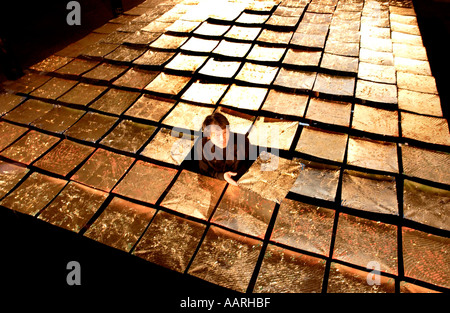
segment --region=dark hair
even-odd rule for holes
[[[202,130],[204,133],[205,138],[210,136],[209,130],[208,132],[207,126],[212,125],[218,125],[221,129],[225,130],[228,125],[229,127],[229,122],[228,120],[223,114],[219,113],[214,113],[206,117],[202,125]]]

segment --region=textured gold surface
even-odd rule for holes
[[[149,84],[143,89],[154,92],[172,95],[177,95],[186,85],[190,81],[190,77],[180,76],[166,73],[162,72]]]
[[[219,112],[225,116],[228,120],[230,124],[230,131],[237,133],[246,134],[250,129],[255,119],[256,118],[252,115],[247,114],[227,108],[219,106],[215,112]]]
[[[294,122],[285,120],[269,118],[265,117],[259,117],[255,120],[254,126],[250,132],[249,137],[250,143],[264,147],[269,147],[278,149],[289,150],[298,127],[298,122]]]
[[[450,147],[450,135],[448,123],[446,119],[444,118],[425,116],[404,112],[401,113],[401,118],[402,136],[408,138],[431,143],[445,145]]]
[[[122,65],[118,65],[106,63],[102,63],[96,67],[88,72],[82,75],[82,77],[98,81],[107,81],[109,82],[115,79],[120,75],[124,73],[128,68],[127,66]]]
[[[12,124],[2,121],[0,121],[0,151],[7,147],[28,130],[28,128]]]
[[[185,219],[179,217],[159,210],[152,222],[133,252],[133,254],[146,260],[151,262],[179,272],[184,272],[188,265],[196,249],[205,230],[206,226],[202,224]]]
[[[204,220],[208,220],[213,210],[217,203],[222,192],[226,185],[226,182],[189,171],[183,170],[161,203],[161,205],[172,210]]]
[[[40,117],[51,110],[55,106],[51,104],[43,101],[33,99],[29,99],[18,106],[3,117],[4,119],[22,124],[28,124]]]
[[[4,86],[6,90],[24,93],[29,93],[31,92],[51,79],[51,76],[44,75],[35,73],[26,73],[25,75],[16,80],[7,82]]]
[[[264,100],[266,93],[267,95],[268,90],[267,88],[253,87],[241,86],[234,84],[232,84],[219,104],[221,104],[234,107],[242,109],[254,110],[258,110]]]
[[[206,104],[216,104],[227,88],[229,86],[225,84],[205,83],[200,81],[196,81],[182,94],[181,99],[194,102]]]
[[[85,113],[85,111],[66,107],[59,105],[55,105],[51,110],[32,122],[31,125],[41,129],[55,133],[62,133],[80,119]]]
[[[89,228],[84,235],[102,243],[124,251],[129,252],[142,234],[156,211],[155,209],[137,204],[117,197],[114,197],[102,213]]]
[[[363,100],[391,104],[397,104],[397,88],[395,85],[391,84],[377,83],[358,79],[356,87],[356,95],[355,93],[356,98]]]
[[[439,95],[411,91],[399,89],[398,94],[398,103],[399,109],[410,111],[416,113],[436,116],[440,117],[443,115],[442,111],[440,98]]]
[[[252,60],[266,62],[278,62],[282,57],[286,49],[287,48],[280,48],[268,46],[262,46],[257,44],[253,46],[253,47],[247,56],[247,59]]]
[[[251,43],[247,43],[235,42],[225,40],[221,40],[217,47],[212,51],[213,53],[226,56],[233,57],[244,57],[250,49],[252,45]]]
[[[108,113],[111,113],[115,115],[120,115],[139,97],[139,93],[117,89],[110,89],[97,100],[89,106],[89,108],[101,111]]]
[[[104,92],[108,88],[104,86],[97,86],[92,84],[80,83],[73,88],[58,99],[58,100],[66,103],[75,104],[79,105],[86,106],[94,100]]]
[[[257,27],[248,27],[238,26],[234,25],[236,26],[232,26],[230,30],[224,35],[225,38],[238,39],[236,40],[253,41],[258,36],[261,30],[261,28]]]
[[[162,122],[162,123],[167,125],[196,131],[201,129],[202,124],[205,118],[209,115],[213,113],[214,109],[212,108],[198,106],[185,103],[179,102],[176,106]]]
[[[288,93],[280,91],[273,89],[271,89],[261,109],[263,110],[270,111],[276,113],[296,116],[303,117],[309,97],[307,95],[299,94]]]
[[[354,94],[355,78],[348,76],[333,75],[322,73],[318,73],[315,81],[313,89],[314,92],[340,96],[353,96]]]
[[[288,88],[303,90],[312,90],[315,81],[317,73],[313,72],[298,70],[287,69],[285,68],[281,68],[273,84],[280,86]]]
[[[29,68],[37,71],[46,72],[50,72],[55,71],[68,63],[72,60],[72,58],[61,56],[55,55],[51,55],[45,59],[29,67]]]
[[[352,122],[352,128],[358,130],[390,136],[399,136],[398,115],[398,111],[393,111],[385,110],[367,106],[355,104]]]
[[[118,118],[94,112],[87,112],[81,119],[63,133],[66,135],[78,139],[85,141],[92,142],[96,142],[114,125]]]
[[[208,57],[206,56],[196,56],[180,53],[179,53],[164,67],[168,69],[190,72],[192,73],[194,72],[200,67],[202,66]]]
[[[22,178],[29,172],[29,169],[20,165],[3,161],[0,160],[0,199],[4,197],[13,187],[17,185]]]
[[[175,55],[175,52],[161,51],[148,49],[145,53],[135,60],[134,59],[133,64],[141,65],[154,66],[160,66],[164,64],[174,55]]]
[[[151,95],[144,94],[139,97],[137,101],[124,113],[125,115],[143,119],[157,122],[174,106],[176,101],[172,99],[168,99],[160,97],[151,96]]]
[[[238,73],[235,79],[238,80],[256,84],[260,84],[267,85],[271,84],[275,77],[278,71],[277,67],[262,65],[246,62]]]
[[[344,126],[349,126],[350,124],[351,109],[352,109],[351,103],[346,102],[326,100],[317,98],[311,98],[306,114],[306,118],[318,121],[329,124]]]
[[[159,73],[158,71],[151,71],[134,68],[130,68],[127,72],[122,75],[121,77],[114,81],[113,85],[117,86],[130,88],[137,89],[142,89],[148,85]]]
[[[18,95],[16,95],[12,93],[6,93],[0,92],[0,116],[6,113],[11,110],[22,102],[25,98]]]
[[[348,136],[347,134],[334,132],[326,131],[311,127],[303,127],[300,137],[295,150],[304,153],[317,157],[331,160],[339,162],[343,162]]]

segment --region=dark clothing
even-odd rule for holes
[[[195,156],[196,160],[199,160],[199,167],[200,173],[209,176],[219,179],[224,180],[224,173],[229,171],[238,173],[236,176],[232,176],[233,180],[238,180],[249,168],[255,158],[254,153],[255,146],[251,145],[248,139],[245,135],[230,132],[230,136],[227,145],[224,149],[215,146],[207,137],[203,137],[196,142],[195,151]]]

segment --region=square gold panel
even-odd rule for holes
[[[156,212],[154,208],[144,206],[122,199],[118,197],[114,197],[105,209],[84,234],[87,237],[107,245],[123,251],[129,252],[143,233],[146,227]]]
[[[281,203],[275,224],[271,235],[270,240],[300,249],[320,254],[325,256],[329,255],[335,213],[333,210],[288,199],[284,199]]]
[[[360,52],[359,58],[361,62],[378,65],[391,66],[394,64],[393,54],[389,52],[380,52],[362,48]]]
[[[187,267],[197,247],[206,228],[203,224],[195,222],[161,211],[159,211],[134,250],[133,254],[146,260],[172,270],[183,273]]]
[[[270,18],[267,20],[265,24],[267,27],[278,28],[278,27],[288,29],[294,29],[298,22],[300,18],[300,16],[282,16],[274,14],[272,14]]]
[[[135,89],[142,89],[148,85],[159,73],[158,71],[151,71],[135,68],[131,68],[126,72],[121,77],[114,81],[113,85],[123,87]]]
[[[367,272],[337,263],[331,262],[330,272],[328,280],[327,293],[395,293],[395,284],[393,279],[373,272]],[[369,285],[368,280],[369,278],[379,283]]]
[[[305,112],[306,107],[308,100],[309,96],[302,94],[297,94],[284,92],[273,89],[271,89],[261,109],[262,110],[276,113],[281,114],[303,117]]]
[[[325,45],[326,37],[325,35],[310,34],[300,33],[294,33],[294,34],[290,42],[291,45],[296,46],[310,48],[323,49]]]
[[[322,51],[304,50],[300,49],[296,49],[290,48],[287,52],[282,61],[283,65],[284,64],[299,66],[318,66],[322,55]]]
[[[37,89],[33,91],[30,95],[40,98],[50,99],[54,100],[66,92],[77,84],[77,81],[69,80],[55,77],[50,80],[46,83]]]
[[[327,159],[338,162],[343,162],[348,136],[347,134],[328,131],[323,130],[311,127],[303,127],[299,140],[295,149],[297,151],[320,158]]]
[[[347,162],[348,164],[364,168],[395,173],[399,173],[397,154],[397,147],[395,143],[392,143],[354,137],[349,137]]]
[[[97,86],[92,84],[80,83],[73,88],[58,99],[58,101],[70,104],[74,104],[84,106],[88,105],[98,97],[108,88],[104,86]]]
[[[150,44],[149,47],[154,48],[165,49],[172,50],[177,49],[185,43],[188,38],[189,37],[183,36],[177,36],[166,34],[162,34],[161,36]]]
[[[68,57],[55,55],[52,55],[28,68],[32,69],[36,71],[47,72],[52,72],[62,67],[71,61],[72,61],[72,58]]]
[[[378,262],[380,271],[393,274],[397,274],[398,255],[397,254],[397,226],[340,213],[338,223],[335,243],[334,247],[333,258],[364,267],[368,266],[369,262]]]
[[[230,124],[230,131],[235,133],[246,134],[250,129],[255,119],[254,115],[247,114],[223,107],[219,107],[215,112],[219,112],[225,116],[228,120]]]
[[[97,42],[95,43],[90,45],[81,52],[81,56],[88,58],[100,59],[104,57],[106,55],[113,51],[118,47],[120,46],[119,44],[105,43],[101,42]]]
[[[393,136],[398,137],[399,133],[398,120],[398,112],[371,107],[363,105],[355,104],[354,109],[352,123],[352,129],[356,129],[362,131],[379,134],[387,136]]]
[[[64,133],[66,136],[77,139],[90,142],[97,142],[100,138],[104,136],[107,131],[115,124],[118,118],[94,112],[88,112],[81,117],[78,121],[67,130]]]
[[[277,73],[279,68],[277,67],[262,65],[246,62],[238,73],[238,75],[234,78],[237,80],[251,83],[256,84],[266,85],[270,85],[273,81]]]
[[[396,57],[400,57],[418,60],[427,61],[428,57],[426,49],[424,46],[420,46],[416,45],[415,44],[414,49],[411,49],[411,45],[402,43],[393,43],[393,53]]]
[[[192,149],[195,140],[197,136],[190,136],[192,135],[169,130],[171,129],[161,128],[151,141],[148,143],[140,154],[149,158],[168,163],[176,165],[180,165]]]
[[[141,95],[137,92],[128,91],[117,89],[109,89],[106,93],[88,107],[91,109],[99,110],[100,111],[110,113],[117,115],[121,114]]]
[[[227,32],[230,27],[229,25],[225,25],[209,23],[210,22],[205,21],[192,33],[199,35],[215,37],[219,37],[223,35],[226,31]]]
[[[4,121],[0,121],[0,151],[7,147],[28,130],[28,128],[8,123]]]
[[[249,283],[261,250],[262,242],[258,240],[253,239],[230,232],[211,225],[188,271],[188,274],[213,283],[223,287],[232,289],[241,292],[246,292]]]
[[[213,58],[209,58],[205,65],[200,69],[198,73],[203,75],[210,76],[216,78],[231,78],[235,75],[239,68],[242,62],[234,61],[224,61]]]
[[[166,29],[167,32],[180,33],[180,34],[189,33],[191,32],[198,27],[201,23],[202,22],[194,21],[180,20],[182,19],[176,21],[168,27]]]
[[[205,107],[179,102],[173,110],[169,114],[161,123],[167,125],[179,128],[197,131],[200,130],[203,122],[206,117],[214,112],[214,108]]]
[[[218,206],[211,220],[211,222],[237,231],[264,239],[267,228],[272,216],[275,205],[275,202],[263,198],[253,191],[229,185]]]
[[[359,59],[356,57],[344,56],[336,55],[328,53],[324,53],[321,60],[320,67],[324,69],[341,72],[352,73],[358,73],[358,67]]]
[[[268,147],[272,148],[285,150],[289,150],[297,130],[298,126],[298,122],[264,117],[258,117],[255,122],[254,126],[251,130],[248,138],[252,144],[264,147]]]
[[[450,185],[450,172],[446,169],[450,169],[450,157],[449,153],[414,147],[415,146],[402,145],[401,148],[403,168],[403,173],[408,176],[415,177],[440,183]]]
[[[269,44],[273,44],[288,45],[294,33],[295,32],[289,31],[278,31],[267,29],[263,29],[263,30],[257,39],[257,42],[265,43]]]
[[[434,94],[439,94],[436,86],[436,81],[433,76],[421,75],[409,73],[401,72],[397,72],[397,84],[399,89],[404,89],[412,91],[427,93]]]
[[[13,163],[11,163],[0,160],[0,199],[4,197],[9,191],[17,185],[20,181],[29,171],[29,169],[23,166]]]
[[[148,45],[154,41],[159,37],[160,37],[161,33],[155,32],[150,32],[139,30],[131,34],[119,32],[116,33],[122,34],[126,34],[126,36],[122,37],[121,36],[117,43],[122,43],[140,46],[144,46],[144,47]]]
[[[391,176],[370,174],[349,170],[345,170],[342,179],[342,186],[341,205],[344,206],[360,210],[378,213],[398,215],[398,208],[397,193],[395,177]]]
[[[398,105],[399,109],[416,113],[441,117],[443,116],[442,108],[440,99],[439,95],[435,94],[431,94],[400,89],[398,91]]]
[[[175,52],[153,50],[149,49],[151,50],[148,50],[138,58],[132,62],[135,64],[141,66],[157,67],[162,66],[167,63],[168,60],[172,58],[175,54]]]
[[[402,137],[408,138],[430,143],[443,145],[450,146],[450,134],[447,119],[443,118],[433,117],[420,115],[406,112],[402,112],[401,117]]]
[[[358,43],[343,43],[343,42],[327,40],[326,42],[324,51],[328,53],[330,53],[345,56],[349,56],[358,57],[359,55],[359,50],[360,48]]]
[[[52,104],[38,100],[34,99],[29,99],[18,106],[7,114],[3,116],[4,119],[22,124],[29,124],[38,118],[42,116],[51,110],[54,106]]]
[[[270,46],[264,46],[256,44],[255,44],[246,58],[249,60],[259,61],[264,62],[276,62],[280,61],[283,56],[286,49],[287,48],[281,48]]]
[[[125,72],[128,68],[127,66],[123,65],[118,65],[106,63],[102,63],[96,67],[88,72],[82,75],[82,77],[96,81],[102,81],[111,82]]]
[[[303,162],[303,167],[300,171],[290,191],[295,193],[314,198],[327,200],[330,201],[334,201],[335,199],[339,181],[340,167],[304,160],[297,160]]]
[[[357,80],[353,77],[347,76],[333,75],[321,73],[318,73],[314,84],[313,91],[315,92],[332,95],[339,96],[354,96],[354,87]]]
[[[99,148],[98,148],[83,165],[70,179],[97,189],[109,192],[126,172],[130,167],[134,161],[134,159],[130,157]]]
[[[85,145],[80,144],[70,140],[64,139],[53,148],[44,156],[34,163],[34,166],[45,170],[54,173],[65,176],[77,166],[85,160],[95,149],[95,148]]]
[[[450,259],[447,251],[450,243],[449,238],[430,234],[409,228],[403,227],[402,233],[403,262],[404,266],[405,276],[447,288],[450,288]]]
[[[317,73],[313,72],[283,68],[281,68],[274,82],[274,86],[275,85],[287,88],[299,90],[311,90],[313,86],[316,79]]]
[[[403,214],[404,218],[423,224],[437,228],[446,230],[450,230],[450,191],[429,186],[405,179],[404,181],[403,196]]]
[[[156,20],[154,20],[149,23],[144,27],[141,28],[142,31],[158,33],[166,32],[165,31],[169,26],[173,24],[172,22],[161,21],[158,19]]]
[[[239,179],[238,184],[240,187],[248,189],[258,194],[265,199],[279,203],[284,199],[295,182],[299,174],[301,165],[299,161],[285,159],[263,151],[254,162],[246,173]]]
[[[20,96],[12,93],[6,93],[0,92],[0,116],[8,112],[14,108],[25,100],[25,97]]]
[[[200,53],[208,53],[212,51],[218,45],[219,41],[219,40],[208,39],[204,39],[195,37],[190,37],[190,39],[186,41],[182,47],[181,46],[181,50],[187,53],[195,52]]]
[[[306,118],[328,124],[350,127],[350,120],[352,105],[348,102],[334,101],[317,98],[311,98],[309,104],[306,114]]]
[[[110,53],[103,57],[107,60],[126,63],[127,62],[131,62],[137,58],[141,55],[146,51],[146,48],[137,47],[133,46],[121,45],[119,47]]]
[[[58,195],[42,212],[38,217],[40,219],[59,227],[78,233],[87,223],[97,211],[108,196],[108,193],[103,192],[80,184],[76,182],[70,181]]]
[[[396,84],[396,70],[394,66],[382,65],[360,62],[358,71],[358,78],[379,83]]]
[[[30,72],[31,73],[25,73],[25,75],[13,81],[8,81],[3,84],[3,86],[7,91],[11,91],[21,93],[25,93],[27,94],[31,92],[44,84],[51,79],[51,76],[44,75]]]
[[[221,195],[223,190],[226,186],[226,182],[196,173],[184,170],[183,170],[172,187],[160,205],[178,212],[204,220],[208,220]]]
[[[392,42],[391,38],[382,38],[372,37],[365,35],[367,36],[361,36],[361,43],[360,41],[361,48],[363,48],[381,52],[392,52]]]
[[[248,52],[251,49],[252,45],[251,43],[247,43],[235,42],[225,40],[221,40],[217,47],[212,51],[213,54],[217,54],[223,56],[238,58],[243,58]]]
[[[194,73],[197,69],[203,65],[208,57],[206,56],[202,56],[190,55],[182,53],[178,53],[165,67],[167,69],[179,71],[183,71],[191,73]]]
[[[298,33],[308,34],[321,35],[327,35],[327,34],[329,30],[329,25],[327,24],[322,24],[310,23],[304,22],[302,21],[297,28],[295,32]]]
[[[196,102],[198,103],[211,104],[216,104],[217,102],[225,92],[229,85],[223,84],[209,83],[197,80],[192,84],[189,87],[183,94],[180,99]]]
[[[161,166],[155,165],[151,163],[138,160],[129,171],[119,184],[114,188],[112,192],[118,194],[131,198],[153,204],[155,204],[161,195],[173,179],[177,172],[177,170]]]
[[[247,41],[251,41],[255,40],[261,31],[261,27],[246,27],[233,25],[231,28],[224,36],[226,38],[234,39],[238,40]]]
[[[139,123],[129,120],[124,119],[107,135],[100,142],[100,144],[116,149],[128,152],[135,153],[140,149],[156,130],[156,126]]]
[[[159,122],[166,113],[175,105],[176,101],[172,99],[163,98],[145,94],[143,94],[124,114],[124,115],[156,122]]]
[[[265,252],[264,258],[258,276],[253,292],[258,293],[320,293],[322,289],[323,278],[325,271],[325,264],[324,260],[289,250],[280,248],[276,246],[269,244]]]
[[[258,110],[262,103],[268,91],[268,88],[253,87],[243,86],[232,84],[220,103],[221,105],[225,105],[235,107],[241,109],[254,110]]]
[[[251,25],[263,24],[270,16],[271,15],[265,14],[254,14],[243,12],[235,22],[238,24]]]
[[[72,61],[66,65],[55,71],[55,73],[66,75],[79,76],[95,67],[96,66],[100,63],[99,61],[80,59],[73,59],[73,61]]]
[[[34,216],[39,212],[63,189],[67,182],[67,181],[38,173],[39,172],[34,172],[12,192],[3,199],[0,204],[5,207],[22,213]],[[18,169],[19,173],[18,175],[23,177],[22,171]]]
[[[175,75],[161,72],[153,81],[144,88],[145,90],[149,91],[163,94],[176,95],[187,85],[191,78],[192,77]]]
[[[55,105],[51,110],[31,123],[32,126],[55,133],[61,133],[63,132],[79,120],[85,113],[85,111],[66,107],[59,105]]]
[[[14,143],[0,153],[0,155],[9,159],[28,165],[30,164],[38,158],[53,146],[59,141],[58,137],[51,136],[34,130],[31,130]]]

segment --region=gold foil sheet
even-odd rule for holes
[[[98,86],[90,84],[83,83],[79,83],[73,88],[57,100],[65,103],[75,104],[83,106],[87,106],[104,92],[108,88],[104,86]]]
[[[327,40],[343,42],[350,43],[359,43],[360,41],[361,36],[359,30],[354,30],[344,26],[340,26],[342,27],[331,27],[328,35]]]
[[[144,47],[148,45],[155,40],[162,34],[160,33],[148,32],[139,30],[131,34],[126,34],[126,38],[122,37],[118,40],[121,43],[129,44],[134,45],[144,46]],[[124,33],[118,32],[119,34],[123,34]],[[142,50],[145,51],[147,50]]]
[[[38,173],[34,171],[31,175],[1,201],[0,204],[5,207],[22,213],[34,216],[39,212],[63,189],[67,182],[67,181]],[[19,169],[19,173],[18,175],[23,177]]]
[[[326,42],[324,51],[328,53],[329,53],[346,56],[351,56],[358,57],[359,55],[359,48],[360,48],[358,43],[344,43],[337,41],[329,41],[327,40]]]
[[[55,105],[51,110],[31,123],[32,126],[55,133],[62,133],[71,126],[77,121],[85,114],[85,111],[66,107],[59,105]]]
[[[302,162],[303,166],[290,190],[292,192],[306,196],[330,201],[334,201],[338,185],[340,170],[340,168],[336,166],[328,165],[300,159],[298,162]]]
[[[388,52],[393,53],[392,44],[393,41],[389,38],[381,38],[366,36],[361,36],[360,44],[361,48],[363,48],[381,52]]]
[[[221,40],[217,47],[211,53],[216,54],[225,56],[238,58],[242,58],[245,56],[252,46],[252,44],[251,43],[247,43],[235,42],[225,40]]]
[[[273,84],[276,85],[288,88],[300,90],[311,90],[313,86],[316,79],[317,74],[316,72],[312,72],[300,70],[296,70],[281,68]]]
[[[378,262],[381,272],[385,272],[397,274],[397,226],[340,213],[338,223],[335,243],[334,247],[333,258],[364,267],[367,267],[369,263],[373,261]]]
[[[164,64],[175,55],[175,52],[162,51],[156,50],[150,50],[152,49],[148,50],[138,58],[132,62],[134,63],[133,64],[144,66],[153,66],[153,67],[165,65]]]
[[[31,92],[44,84],[52,78],[49,76],[30,72],[32,73],[25,73],[25,75],[13,81],[13,80],[3,83],[3,87],[8,91],[12,91],[20,93],[25,93],[27,94]]]
[[[189,134],[179,133],[165,128],[161,128],[151,141],[148,143],[140,154],[153,159],[176,165],[180,165],[191,150],[197,137],[193,137]]]
[[[342,180],[342,201],[340,205],[360,210],[378,213],[398,215],[398,206],[396,185],[395,178],[391,176],[378,175],[346,170],[345,169]]]
[[[176,101],[172,99],[168,99],[160,97],[156,97],[151,95],[143,94],[124,114],[128,116],[139,118],[156,122],[159,122],[174,105],[175,105]]]
[[[161,72],[153,81],[144,88],[145,90],[158,93],[173,95],[176,95],[187,85],[191,78],[189,77],[170,74],[165,73]]]
[[[14,143],[0,153],[0,155],[9,159],[28,165],[30,164],[38,158],[53,146],[59,141],[58,137],[51,136],[34,130],[31,130]]]
[[[226,186],[226,182],[196,173],[184,170],[183,170],[160,205],[178,212],[204,220],[208,220],[221,195],[223,190]]]
[[[119,150],[128,152],[135,153],[144,145],[154,132],[156,129],[156,127],[152,125],[143,124],[124,119],[107,135],[100,141],[100,144]]]
[[[315,92],[339,96],[354,96],[354,88],[356,81],[355,77],[345,76],[333,75],[321,73],[318,73],[314,84],[313,91]]]
[[[109,32],[107,33],[109,34],[105,37],[99,40],[99,42],[105,43],[116,44],[123,44],[126,39],[130,37],[135,38],[133,37],[134,33],[131,34],[127,32],[123,32],[114,30],[115,31]],[[153,35],[157,35],[157,33],[153,33]]]
[[[393,46],[393,54],[397,57],[401,57],[418,60],[427,61],[428,59],[426,48],[423,46],[419,46],[415,45],[413,50],[412,48],[411,50],[411,45],[407,44],[398,43],[394,43]]]
[[[262,110],[268,111],[276,113],[290,115],[294,116],[303,117],[309,97],[306,95],[300,94],[296,94],[284,92],[273,89],[271,89],[261,109]]]
[[[295,32],[298,33],[310,34],[319,35],[327,35],[327,34],[329,30],[329,25],[327,24],[317,24],[311,23],[301,22],[297,28]]]
[[[261,31],[261,27],[246,27],[234,25],[231,28],[223,37],[227,38],[246,41],[251,41],[255,40]]]
[[[200,74],[217,78],[231,78],[235,75],[239,68],[242,62],[234,61],[224,61],[213,58],[209,58],[205,65],[200,69],[198,73]]]
[[[52,104],[38,100],[34,99],[29,99],[18,106],[7,114],[3,116],[4,119],[22,124],[29,124],[38,118],[42,116],[51,110],[54,106]]]
[[[211,225],[188,271],[188,274],[224,287],[240,292],[246,291],[261,250],[262,242],[258,240],[253,239],[230,232]]]
[[[284,199],[296,180],[301,166],[299,161],[281,158],[276,155],[269,153],[263,151],[253,163],[247,172],[239,179],[238,184],[240,187],[245,188],[258,194],[265,199],[279,203]]]
[[[432,76],[430,65],[428,61],[417,60],[406,58],[404,58],[396,56],[394,60],[395,69],[400,72],[404,72],[422,75],[425,75]]]
[[[89,46],[81,52],[81,56],[88,58],[93,58],[100,59],[104,57],[106,55],[113,51],[118,47],[119,47],[119,44],[114,44],[98,42]]]
[[[450,156],[448,153],[420,148],[406,145],[401,146],[403,169],[403,173],[408,176],[420,178],[444,184],[450,185]]]
[[[152,71],[144,70],[136,68],[131,68],[125,73],[121,77],[114,81],[113,85],[121,87],[125,87],[135,89],[142,89],[148,85],[159,73],[158,71]]]
[[[358,67],[359,59],[355,57],[345,56],[341,56],[328,53],[324,53],[321,62],[320,67],[325,69],[343,72],[354,73],[358,73]]]
[[[449,238],[439,236],[430,234],[409,228],[403,227],[402,232],[403,263],[405,276],[415,279],[421,280],[429,283],[447,288],[450,288],[450,259],[448,249],[450,242]]]
[[[325,261],[321,259],[296,252],[285,249],[269,244],[265,252],[264,258],[257,279],[253,292],[258,293],[320,293],[322,290],[322,286],[325,269]]]
[[[229,185],[218,206],[211,220],[211,222],[237,231],[264,239],[267,228],[272,216],[275,205],[275,202],[263,198],[259,195],[252,191],[234,186]]]
[[[280,61],[283,56],[286,49],[287,48],[281,47],[264,46],[257,44],[255,44],[246,58],[249,60],[259,61],[264,62],[276,62]]]
[[[210,83],[204,82],[197,80],[185,91],[181,97],[181,99],[194,102],[208,104],[216,104],[220,98],[225,92],[228,86],[228,85],[224,84],[220,84]]]
[[[382,65],[360,62],[359,64],[359,68],[357,72],[358,74],[358,78],[366,80],[380,83],[395,84],[396,82],[396,69],[394,66]]]
[[[46,154],[36,162],[33,165],[37,167],[45,170],[50,172],[58,174],[62,176],[66,176],[70,172],[88,157],[95,149],[95,148],[85,145],[80,144],[76,142],[69,140],[64,139],[59,143]]]
[[[181,33],[189,33],[191,32],[198,27],[201,23],[202,22],[192,21],[178,20],[173,23],[173,24],[166,28],[167,33],[168,32]]]
[[[175,36],[166,34],[162,34],[159,38],[154,41],[149,45],[152,48],[167,49],[174,50],[172,49],[177,49],[185,43],[188,38],[189,37],[181,36]]]
[[[145,233],[134,250],[133,254],[148,261],[181,273],[185,271],[197,247],[205,230],[206,226],[200,223],[192,221],[161,211],[159,211],[153,220]]]
[[[160,33],[165,32],[168,27],[173,24],[172,22],[168,22],[157,20],[153,20],[140,30],[147,32]]]
[[[207,36],[218,37],[222,36],[230,27],[229,25],[222,25],[210,23],[206,21],[201,24],[193,33],[199,35]]]
[[[98,148],[75,174],[71,178],[71,179],[94,188],[109,192],[130,167],[134,160],[133,158],[99,148]]]
[[[290,41],[294,33],[291,31],[278,31],[267,29],[263,29],[260,35],[258,36],[257,41],[258,42],[269,44],[278,44],[287,45]]]
[[[45,59],[29,67],[29,68],[37,71],[46,72],[51,72],[55,71],[68,63],[73,59],[69,57],[60,56],[56,55],[51,55]]]
[[[241,81],[257,84],[270,85],[273,81],[278,71],[278,67],[269,66],[250,63],[246,62],[238,73],[235,79]]]
[[[223,107],[219,107],[215,112],[219,112],[223,114],[228,120],[230,124],[230,131],[235,133],[246,134],[250,129],[255,119],[253,115],[246,114],[230,109]]]
[[[378,65],[391,66],[394,64],[393,53],[387,52],[380,52],[367,49],[361,49],[360,52],[359,59],[361,63],[372,64]]]
[[[290,42],[291,45],[295,46],[311,48],[323,49],[325,44],[326,36],[324,35],[311,34],[299,33],[294,33],[294,34]]]
[[[255,122],[254,126],[251,130],[248,137],[250,142],[255,145],[285,150],[289,150],[297,130],[298,126],[298,122],[294,122],[285,120],[263,117],[258,117]]]
[[[0,199],[4,197],[11,189],[17,185],[20,181],[29,171],[29,169],[23,166],[16,164],[7,162],[0,160]]]
[[[414,35],[403,33],[397,31],[393,31],[391,32],[392,42],[394,43],[409,44],[415,46],[423,46],[422,36]]]
[[[263,102],[268,90],[267,88],[243,86],[232,84],[219,104],[235,107],[241,109],[254,110],[258,110]]]
[[[350,119],[352,107],[351,103],[348,102],[334,101],[316,98],[311,98],[308,107],[306,114],[306,118],[328,124],[350,127]]]
[[[403,196],[403,214],[404,218],[440,229],[450,230],[450,191],[425,185],[405,179],[404,181]]]
[[[438,94],[433,94],[423,93],[399,89],[398,94],[398,105],[399,109],[416,113],[420,114],[431,115],[441,117],[443,116],[440,98]]]
[[[205,39],[195,37],[191,37],[181,48],[182,51],[189,52],[208,53],[212,51],[217,45],[219,42],[219,40]]]
[[[138,160],[128,172],[124,178],[120,182],[113,190],[112,192],[118,194],[131,198],[153,204],[155,204],[161,195],[166,189],[177,173],[177,170],[161,166],[155,165],[151,163]]]
[[[105,81],[110,82],[112,81],[125,72],[128,68],[127,66],[122,65],[118,65],[106,63],[102,63],[96,67],[88,72],[82,75],[83,78],[89,79],[97,81]]]
[[[140,94],[138,92],[134,92],[117,89],[109,89],[105,94],[89,106],[89,108],[117,115],[121,114],[138,98]]]
[[[331,262],[330,272],[328,280],[327,293],[395,293],[395,284],[393,279],[374,273],[360,270],[337,263]],[[379,283],[369,285],[367,281],[369,278]]]
[[[329,255],[335,213],[333,210],[288,199],[284,199],[281,203],[273,230],[271,235],[270,240],[300,249],[327,256]]]
[[[108,196],[108,193],[93,189],[72,181],[70,181],[58,195],[42,212],[38,217],[40,219],[59,227],[78,233],[87,223],[97,211]]]
[[[28,130],[28,128],[19,126],[5,122],[6,121],[0,121],[0,151],[7,147]]]
[[[400,89],[404,89],[412,91],[427,93],[434,94],[438,94],[435,78],[432,76],[413,74],[411,73],[397,72],[397,87]]]
[[[12,93],[6,93],[0,92],[0,116],[8,112],[24,101],[25,97],[20,96]]]
[[[214,109],[215,108],[203,107],[189,104],[181,102],[179,102],[176,106],[162,122],[163,124],[180,128],[192,130],[196,131],[201,129],[202,124],[205,118],[209,115],[213,113]]]
[[[299,140],[295,149],[297,151],[317,157],[339,162],[343,162],[348,136],[347,134],[327,131],[311,127],[303,127]]]
[[[202,66],[208,57],[206,56],[201,56],[191,55],[180,53],[179,53],[164,67],[167,69],[182,71],[193,73],[200,67]]]
[[[270,16],[271,15],[265,14],[254,14],[243,12],[236,21],[236,24],[252,25],[263,24]]]
[[[123,251],[129,252],[143,233],[146,227],[156,212],[154,208],[144,206],[116,197],[114,197],[105,209],[84,234],[87,237],[107,245]]]
[[[447,119],[443,118],[424,116],[405,112],[401,112],[401,119],[402,135],[403,137],[417,140],[435,144],[439,144],[443,145],[450,146],[450,134]]]
[[[393,136],[398,137],[399,133],[398,120],[398,111],[392,111],[371,107],[363,105],[355,104],[354,109],[352,123],[352,128],[362,131],[384,135],[389,136]]]
[[[55,77],[53,78],[37,89],[30,93],[30,95],[40,98],[52,99],[53,100],[57,98],[62,95],[77,84],[77,81],[69,80]]]
[[[118,118],[89,111],[84,115],[73,125],[67,130],[63,133],[67,136],[89,142],[97,142],[116,122]]]
[[[397,147],[395,143],[371,140],[354,137],[350,137],[348,144],[347,164],[370,169],[395,173],[399,173],[397,154]]]

